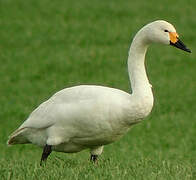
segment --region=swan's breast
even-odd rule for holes
[[[132,107],[133,111],[132,112],[135,117],[133,118],[138,119],[142,119],[149,115],[152,109],[153,105],[153,96],[141,96],[137,97],[133,97],[132,100]]]

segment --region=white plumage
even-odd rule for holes
[[[84,85],[67,88],[60,91],[55,94],[48,100],[43,103],[31,113],[27,120],[11,135],[8,141],[8,144],[16,144],[31,143],[43,147],[50,146],[51,150],[65,152],[78,152],[89,147],[92,156],[101,155],[104,145],[114,142],[127,132],[132,125],[139,122],[150,113],[153,106],[153,96],[149,82],[146,74],[144,62],[145,58],[145,55],[148,45],[154,42],[165,44],[171,44],[171,39],[170,32],[175,33],[176,31],[172,25],[165,21],[155,21],[143,27],[136,35],[130,48],[128,60],[128,68],[132,89],[132,94],[127,93],[118,89],[100,86],[88,85]],[[187,51],[189,50],[185,46],[180,48]],[[46,160],[46,158],[41,160]]]

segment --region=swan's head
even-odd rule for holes
[[[171,45],[188,52],[192,52],[181,42],[183,41],[180,41],[179,36],[176,31],[176,30],[173,25],[165,21],[161,20],[156,20],[158,21],[155,21],[146,25],[143,29],[145,33],[146,39],[149,43],[159,43],[169,45]]]

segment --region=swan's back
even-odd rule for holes
[[[129,103],[130,94],[123,91],[117,89],[100,86],[96,86],[80,85],[82,86],[77,86],[69,88],[64,89],[60,91],[55,94],[49,99],[43,103],[31,113],[29,117],[21,126],[21,128],[26,127],[45,128],[54,124],[58,122],[61,118],[66,119],[71,119],[75,116],[80,117],[80,118],[84,116],[88,117],[92,117],[97,115],[102,116],[98,113],[103,113],[106,109],[114,111],[115,105],[121,105]],[[91,111],[94,107],[94,112]]]

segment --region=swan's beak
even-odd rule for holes
[[[170,40],[170,45],[174,46],[187,52],[191,53],[191,50],[187,48],[185,44],[178,38],[180,36],[175,32],[169,32]]]

